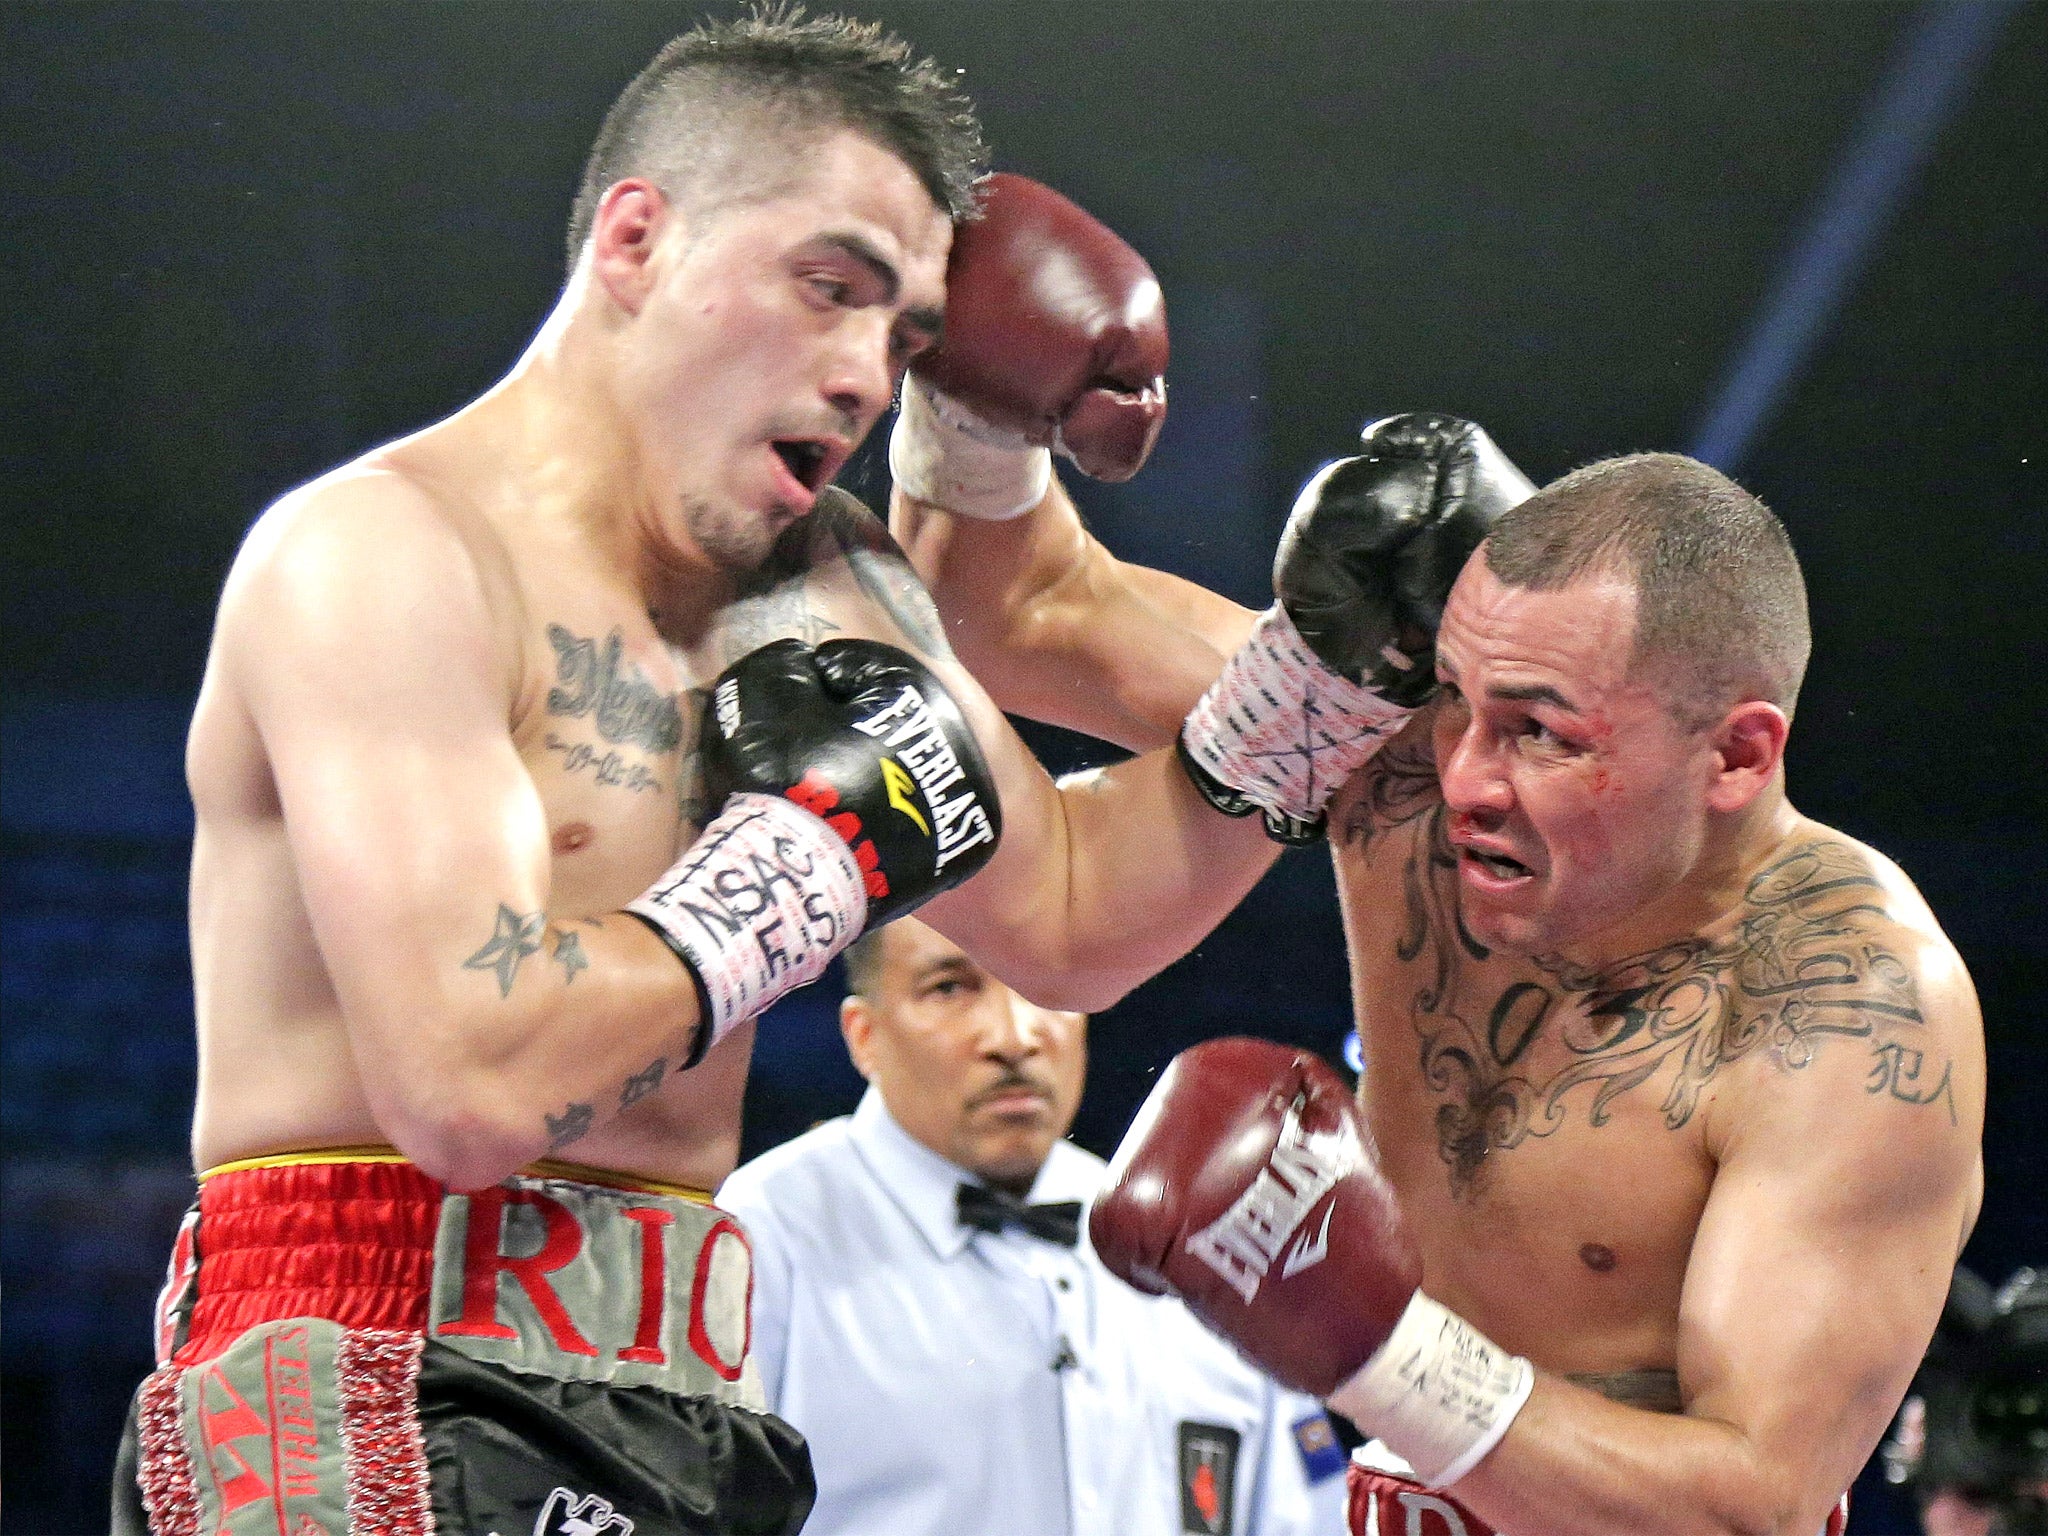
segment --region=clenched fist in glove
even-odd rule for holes
[[[1209,1041],[1177,1056],[1145,1103],[1112,1162],[1090,1216],[1091,1243],[1110,1270],[1143,1291],[1179,1295],[1199,1318],[1255,1364],[1289,1386],[1320,1397],[1407,1459],[1425,1482],[1438,1487],[1462,1477],[1497,1443],[1530,1391],[1534,1371],[1420,1292],[1420,1260],[1376,1165],[1364,1126],[1347,1087],[1319,1057],[1278,1043],[1238,1038]]]
[[[1297,498],[1275,559],[1275,603],[1188,717],[1181,735],[1181,760],[1205,797],[1228,815],[1262,811],[1272,835],[1293,843],[1318,837],[1329,798],[1434,691],[1434,639],[1446,599],[1463,565],[1499,516],[1535,490],[1480,427],[1452,416],[1413,412],[1372,423],[1361,434],[1365,453],[1330,464],[1307,482]]]
[[[948,296],[942,344],[912,363],[890,447],[891,473],[906,495],[943,510],[992,520],[1016,516],[1036,505],[1050,485],[1052,449],[1060,451],[1096,480],[1126,481],[1143,465],[1164,421],[1168,346],[1163,297],[1151,269],[1135,251],[1093,217],[1051,189],[1023,177],[998,172],[980,185],[981,218],[957,227],[947,274]]]
[[[690,1065],[730,1028],[815,977],[866,928],[903,914],[976,872],[994,851],[1002,827],[996,789],[978,744],[949,692],[920,661],[894,646],[848,638],[813,648],[791,638],[763,646],[727,668],[711,690],[702,731],[707,794],[723,807],[677,864],[627,910],[649,924],[688,966],[700,985],[703,1017]]]

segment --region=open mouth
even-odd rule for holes
[[[832,451],[824,442],[802,439],[777,439],[771,445],[795,479],[807,490],[815,495],[830,479]]]
[[[1534,873],[1529,867],[1507,856],[1467,847],[1460,850],[1463,856],[1484,872],[1498,879],[1506,880],[1527,877]]]

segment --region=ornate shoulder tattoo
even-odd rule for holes
[[[1492,995],[1463,981],[1469,963],[1488,956],[1457,919],[1454,864],[1438,810],[1408,867],[1409,929],[1400,942],[1401,959],[1431,958],[1434,973],[1411,1001],[1424,1080],[1443,1100],[1436,1112],[1440,1151],[1458,1191],[1469,1189],[1487,1155],[1551,1133],[1580,1116],[1594,1128],[1607,1123],[1613,1101],[1655,1080],[1662,1087],[1661,1117],[1671,1131],[1692,1121],[1704,1090],[1729,1063],[1766,1051],[1780,1070],[1800,1071],[1828,1039],[1859,1041],[1871,1060],[1863,1091],[1938,1109],[1956,1122],[1950,1059],[1932,1057],[1912,971],[1896,950],[1880,883],[1857,849],[1824,836],[1789,851],[1751,878],[1735,928],[1724,938],[1687,940],[1592,971],[1538,957],[1539,979],[1519,979]],[[1547,1037],[1563,1048],[1537,1054],[1531,1048]]]

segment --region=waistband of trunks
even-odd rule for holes
[[[288,1318],[327,1318],[351,1328],[427,1330],[448,1190],[391,1148],[361,1147],[319,1150],[240,1160],[202,1172],[192,1235],[193,1284],[180,1359],[204,1359],[253,1326]],[[718,1216],[705,1192],[575,1165],[546,1162],[499,1188],[590,1189],[704,1208],[706,1216]]]

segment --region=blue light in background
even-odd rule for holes
[[[1928,156],[1942,127],[1954,114],[2018,0],[1950,0],[1925,7],[1913,24],[1786,267],[1738,354],[1693,442],[1692,455],[1734,475],[1809,355]]]

